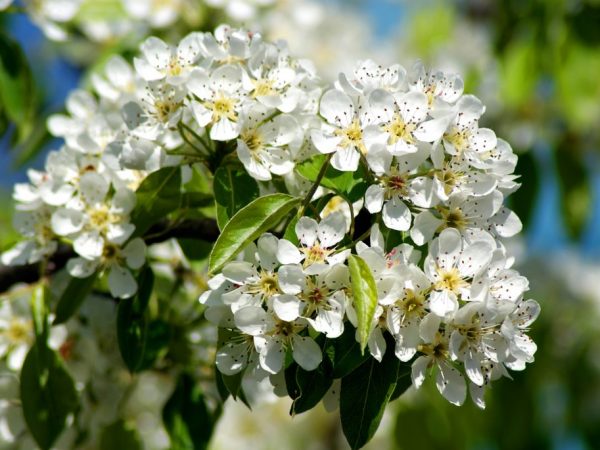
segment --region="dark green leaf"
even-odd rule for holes
[[[181,171],[180,167],[166,167],[152,173],[141,183],[136,192],[136,205],[131,215],[131,221],[136,227],[133,237],[141,236],[156,222],[180,207],[181,201]]]
[[[396,400],[398,398],[412,385],[411,368],[411,363],[401,363],[398,372],[398,377],[396,381],[396,385],[394,390],[389,400],[390,401]]]
[[[291,242],[295,245],[299,245],[299,240],[296,234],[295,229],[297,223],[300,217],[294,216],[285,229],[283,238]]]
[[[20,391],[24,417],[30,432],[41,449],[49,449],[64,429],[66,419],[68,415],[74,412],[78,404],[77,393],[72,379],[55,353],[47,347],[44,342],[37,341],[29,351],[22,368],[20,383]]]
[[[296,363],[292,363],[285,371],[286,384],[289,396],[293,401],[290,411],[290,415],[300,414],[311,409],[319,403],[331,386],[333,382],[332,370],[331,363],[328,358],[324,358],[322,364],[316,369],[312,371],[307,371],[303,369]]]
[[[388,348],[381,363],[371,358],[357,369],[342,379],[340,397],[340,414],[343,432],[351,448],[358,449],[364,446],[374,435],[378,427],[386,407],[395,389],[400,363],[394,353],[393,343],[388,342]]]
[[[297,206],[300,200],[287,194],[271,194],[257,199],[235,214],[223,229],[214,246],[209,259],[209,272],[214,273],[219,270],[229,261],[233,258],[246,246],[265,232],[273,228],[288,214]]]
[[[226,224],[234,214],[259,196],[259,188],[256,180],[249,175],[244,169],[227,165],[219,167],[215,173],[213,183],[217,213],[217,221],[219,227],[222,231]]]
[[[102,431],[100,442],[100,450],[115,450],[119,449],[136,450],[142,450],[143,446],[140,440],[139,434],[134,426],[128,424],[122,420],[117,420],[117,421],[105,427]]]
[[[188,259],[194,261],[200,261],[206,259],[209,255],[212,248],[212,243],[196,239],[192,239],[180,238],[178,241],[183,252]]]
[[[348,259],[352,291],[353,304],[357,315],[357,330],[360,346],[363,353],[367,343],[377,303],[377,290],[374,278],[368,265],[363,259],[355,255],[350,255]]]
[[[213,205],[214,199],[211,195],[205,193],[199,192],[185,192],[181,194],[181,209],[192,209],[203,208],[208,207]]]
[[[17,125],[16,143],[20,142],[28,135],[32,128],[31,120],[34,114],[35,104],[34,85],[28,63],[18,43],[4,33],[0,31],[0,108],[6,116]]]
[[[340,378],[345,377],[370,358],[370,355],[362,353],[360,349],[360,345],[356,340],[356,331],[354,327],[347,323],[342,335],[335,339],[328,340],[325,350],[333,364],[333,378]]]
[[[175,390],[163,409],[163,421],[171,439],[171,450],[198,450],[207,448],[214,426],[214,421],[206,406],[202,392],[192,377],[186,374],[182,374],[179,379]]]
[[[85,278],[80,278],[70,277],[68,285],[60,297],[56,309],[54,324],[58,324],[63,323],[69,319],[79,308],[87,296],[92,290],[94,283],[98,277],[96,272],[89,277]]]
[[[148,316],[146,312],[148,303],[152,292],[154,281],[154,276],[152,270],[146,265],[139,274],[138,281],[138,291],[135,297],[120,300],[117,310],[117,332],[118,344],[121,355],[126,365],[131,372],[135,372],[139,370],[144,360],[144,353],[146,349],[146,343],[148,336]]]

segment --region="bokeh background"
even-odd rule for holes
[[[488,107],[481,123],[509,141],[519,156],[518,172],[523,187],[510,198],[511,206],[524,221],[524,233],[510,243],[521,271],[530,278],[531,294],[542,306],[542,313],[531,334],[538,345],[535,363],[524,372],[496,382],[488,394],[485,412],[469,404],[457,409],[428,387],[418,392],[411,391],[390,405],[374,441],[367,447],[375,449],[600,449],[600,0],[483,0],[427,1],[359,0],[348,1],[280,0],[259,8],[249,17],[238,18],[241,23],[260,30],[271,39],[286,38],[295,54],[315,60],[322,73],[333,81],[340,70],[348,70],[359,59],[369,57],[385,63],[399,62],[409,69],[417,58],[431,66],[463,74],[467,91],[480,97]],[[11,224],[11,190],[14,183],[26,180],[27,167],[41,168],[47,151],[60,145],[45,132],[45,117],[63,110],[66,97],[74,87],[89,85],[91,73],[101,68],[108,55],[117,52],[129,58],[150,27],[153,33],[172,43],[191,30],[210,29],[228,18],[203,5],[200,0],[181,0],[181,18],[163,29],[155,24],[124,29],[120,24],[124,12],[118,0],[88,1],[69,25],[70,37],[66,42],[50,42],[30,16],[18,13],[1,15],[0,29],[17,39],[24,48],[35,86],[32,97],[38,119],[28,131],[11,127],[0,141],[0,251],[16,240]],[[327,414],[322,407],[294,418],[288,417],[289,403],[270,398],[250,412],[242,404],[228,403],[211,445],[215,449],[346,449],[335,414]]]

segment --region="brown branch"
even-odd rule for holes
[[[220,232],[214,219],[206,218],[188,219],[176,224],[165,221],[159,222],[151,227],[143,238],[148,245],[165,241],[171,238],[182,238],[195,239],[210,242],[215,242]],[[4,293],[12,286],[17,283],[34,283],[40,279],[40,264],[30,264],[18,266],[5,266],[0,264],[0,293]],[[50,258],[47,265],[45,275],[49,276],[62,269],[70,258],[77,256],[70,245],[60,244],[56,252]]]

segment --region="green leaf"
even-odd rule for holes
[[[300,203],[300,199],[284,194],[272,194],[257,199],[235,214],[226,225],[216,242],[209,258],[209,272],[214,273],[221,269],[224,265],[233,258],[246,246],[265,232],[273,228]]]
[[[16,138],[16,143],[20,142],[28,135],[32,128],[31,122],[35,109],[34,85],[30,69],[27,60],[18,43],[4,33],[0,31],[0,110],[13,122],[17,125],[18,132]]]
[[[211,195],[205,193],[199,192],[185,192],[181,194],[181,203],[180,207],[183,209],[195,209],[209,207],[213,205],[214,199]]]
[[[246,171],[241,168],[233,167],[228,165],[219,167],[215,173],[213,183],[215,199],[217,211],[217,221],[219,227],[222,231],[226,224],[235,213],[255,199],[259,197],[259,188],[255,179],[248,175]]]
[[[139,371],[144,359],[148,334],[148,316],[146,312],[154,284],[154,275],[151,269],[146,265],[139,274],[138,281],[138,291],[135,297],[120,300],[117,310],[117,336],[119,349],[124,362],[131,372]]]
[[[136,192],[136,205],[131,215],[131,221],[136,227],[133,237],[141,236],[155,223],[173,211],[179,208],[181,203],[181,171],[180,167],[165,167],[151,174],[143,180]]]
[[[388,342],[387,350],[381,363],[372,358],[346,377],[342,378],[340,396],[340,414],[343,432],[351,448],[358,449],[364,446],[374,435],[378,427],[386,407],[395,390],[400,364],[394,353],[394,347],[393,342]]]
[[[55,353],[47,347],[44,342],[37,341],[32,347],[27,355],[22,368],[20,382],[20,393],[24,417],[30,432],[41,449],[45,450],[50,448],[64,429],[67,416],[75,411],[78,405],[77,393],[72,379]]]
[[[48,314],[47,305],[47,289],[44,283],[39,283],[33,290],[31,301],[31,308],[35,335],[37,341],[46,342],[48,333],[48,327],[47,318]]]
[[[299,219],[299,217],[298,216],[294,216],[285,229],[283,238],[289,241],[295,245],[299,245],[299,240],[296,234],[295,229],[297,223]]]
[[[329,165],[320,184],[324,187],[331,189],[343,195],[353,202],[362,197],[367,188],[367,184],[364,181],[364,170],[361,165],[355,172],[345,172],[339,171]],[[316,155],[311,158],[296,165],[296,169],[300,175],[313,182],[317,179],[319,173],[327,157],[326,155]]]
[[[357,329],[361,352],[364,352],[368,339],[377,303],[377,291],[375,281],[367,263],[361,257],[354,255],[350,255],[348,260],[349,264],[350,276],[352,289],[353,303],[357,316]]]
[[[390,397],[389,401],[395,400],[401,396],[412,385],[411,368],[411,363],[401,363],[398,371],[398,375],[393,393]]]
[[[163,409],[163,421],[171,440],[170,450],[197,450],[207,448],[214,426],[214,421],[206,406],[202,392],[191,376],[184,373],[180,376],[175,390]]]
[[[342,378],[349,374],[370,358],[370,354],[361,352],[360,345],[356,340],[354,327],[347,324],[342,335],[335,339],[328,340],[325,350],[333,364],[333,378]]]
[[[333,382],[332,370],[331,363],[328,358],[324,358],[322,364],[316,369],[312,371],[307,371],[303,369],[296,363],[292,363],[285,371],[286,384],[289,396],[293,401],[290,411],[290,415],[300,414],[311,409],[317,405],[325,395],[331,386]]]
[[[141,442],[140,437],[135,427],[126,423],[124,420],[120,419],[103,428],[100,440],[100,450],[114,450],[118,449],[137,450],[142,450],[143,446]]]
[[[79,278],[71,277],[67,286],[60,297],[56,308],[55,317],[53,324],[60,324],[66,322],[79,308],[87,296],[92,290],[94,284],[97,278],[97,273],[95,273],[86,278]]]

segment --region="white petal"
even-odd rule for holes
[[[297,264],[301,262],[304,258],[297,247],[292,243],[285,239],[280,239],[279,242],[277,252],[277,258],[281,264]]]
[[[316,369],[322,360],[322,353],[320,348],[316,342],[311,338],[294,335],[292,339],[293,358],[302,368],[308,371]]]
[[[307,247],[312,247],[317,239],[318,224],[314,219],[306,217],[301,217],[298,221],[295,227],[296,234],[299,240]]]
[[[76,253],[87,259],[93,260],[101,257],[104,249],[104,240],[98,231],[92,231],[83,233],[76,238],[73,242],[73,247]]]
[[[79,257],[71,258],[67,263],[67,270],[71,276],[78,278],[86,278],[90,276],[95,272],[98,267],[99,261],[92,261]]]
[[[263,369],[270,373],[275,374],[279,373],[282,369],[285,356],[285,352],[281,342],[277,339],[269,339],[264,346],[260,349],[259,358],[260,364]]]
[[[386,202],[383,208],[382,213],[383,221],[388,228],[401,231],[407,231],[410,227],[412,217],[409,207],[397,197],[393,197],[390,201]]]
[[[340,171],[355,172],[358,168],[359,163],[360,159],[360,153],[352,146],[344,148],[339,148],[334,154],[331,160],[331,165],[336,169]]]
[[[137,290],[137,283],[129,270],[116,264],[113,264],[110,269],[108,279],[109,288],[112,296],[118,298],[125,298],[133,296]]]
[[[284,265],[278,269],[278,282],[281,289],[284,293],[293,295],[298,294],[305,288],[305,275],[300,265]]]
[[[426,372],[431,360],[429,357],[423,356],[419,356],[413,363],[411,369],[411,375],[413,384],[417,390],[422,385],[426,377]]]
[[[52,230],[58,235],[65,236],[79,232],[82,228],[84,224],[84,215],[82,212],[71,209],[62,208],[57,210],[52,214],[51,221]]]
[[[381,211],[383,205],[385,192],[384,188],[379,185],[370,185],[365,194],[365,207],[371,214],[375,214]]]
[[[225,345],[219,349],[216,355],[216,365],[220,372],[226,375],[233,375],[241,371],[246,366],[248,357],[248,346],[246,342],[243,342],[239,344],[234,344],[230,343]]]
[[[272,327],[273,321],[272,317],[265,311],[261,307],[249,306],[241,309],[235,312],[234,317],[235,323],[238,328],[245,333],[255,336],[264,334]]]
[[[343,239],[347,228],[346,220],[342,212],[335,212],[326,216],[318,225],[318,238],[323,247],[328,248],[332,247]]]
[[[436,231],[443,223],[443,221],[437,218],[429,211],[423,211],[415,217],[413,228],[410,231],[410,235],[415,244],[419,246],[431,241]]]
[[[339,125],[346,128],[354,119],[354,106],[352,100],[344,93],[335,89],[333,89],[326,92],[321,99],[320,106],[320,113],[329,123]]]
[[[145,253],[146,251],[146,245],[141,238],[135,238],[127,244],[127,246],[122,250],[122,254],[126,259],[127,264],[129,268],[135,269],[139,269],[145,263],[146,257]]]
[[[451,366],[446,364],[439,365],[439,370],[436,381],[436,385],[440,393],[451,403],[458,406],[462,405],[466,398],[466,384],[464,379],[458,370]]]
[[[277,316],[282,320],[290,322],[298,318],[302,313],[304,308],[304,304],[300,300],[298,297],[291,295],[287,295],[278,295],[274,296],[273,301],[273,309]]]

